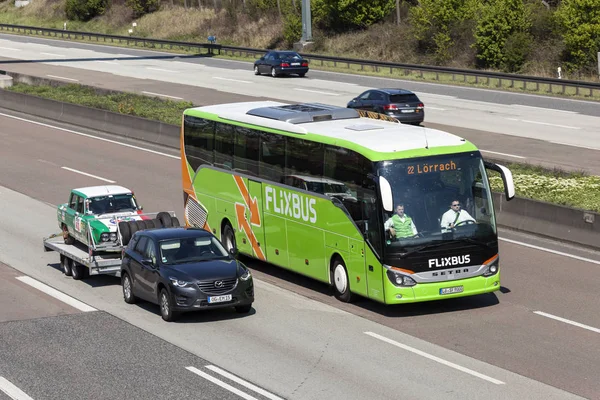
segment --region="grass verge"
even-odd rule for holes
[[[6,90],[28,94],[44,98],[101,109],[128,115],[132,115],[176,125],[181,124],[181,116],[184,109],[195,106],[190,102],[165,100],[131,93],[99,91],[93,88],[75,84],[61,85],[57,86],[43,85],[35,86],[18,83]],[[514,163],[508,165],[513,174],[517,196],[591,211],[600,212],[600,177],[587,175],[583,172],[575,173],[563,171],[559,169],[548,170],[538,166]],[[494,191],[503,192],[503,184],[499,175],[492,172],[490,176],[490,182]]]

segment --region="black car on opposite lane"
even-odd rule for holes
[[[349,108],[371,111],[387,115],[395,118],[403,123],[418,125],[424,121],[424,104],[415,93],[404,89],[372,89],[364,92],[350,101],[347,106]]]
[[[173,321],[180,312],[213,308],[234,307],[238,313],[247,313],[251,310],[254,299],[253,280],[249,269],[228,252],[213,234],[204,230],[195,228],[167,228],[137,231],[122,254],[121,278],[124,300],[131,305],[139,298],[159,305],[162,318],[166,321]]]
[[[269,74],[274,77],[282,75],[288,75],[295,74],[301,77],[305,76],[309,69],[308,61],[296,52],[292,51],[269,51],[254,63],[254,75]]]

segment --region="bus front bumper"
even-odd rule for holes
[[[494,275],[489,277],[480,276],[472,278],[432,283],[424,283],[418,284],[412,287],[400,287],[396,286],[386,279],[385,282],[385,304],[392,304],[412,303],[470,296],[493,292],[500,289],[500,271]],[[447,294],[441,294],[443,290]]]

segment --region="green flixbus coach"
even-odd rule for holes
[[[182,121],[181,146],[185,224],[210,230],[230,249],[332,285],[338,299],[348,302],[358,295],[387,304],[409,303],[481,294],[499,290],[500,280],[497,229],[486,169],[492,169],[502,174],[507,200],[515,196],[512,175],[506,167],[484,161],[478,149],[466,139],[434,129],[404,125],[384,115],[321,104],[293,104],[266,101],[223,104],[186,109]],[[404,214],[394,215],[401,204]]]

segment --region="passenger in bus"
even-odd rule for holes
[[[467,211],[461,208],[461,204],[459,200],[455,199],[451,203],[450,209],[443,214],[440,223],[440,225],[443,230],[448,229],[453,229],[455,226],[464,224],[470,222],[475,223],[476,221]]]
[[[402,204],[398,204],[396,210],[396,214],[395,214],[385,222],[384,226],[385,230],[389,232],[392,238],[400,239],[401,238],[415,237],[418,233],[417,229],[411,217],[405,214],[404,205]]]

